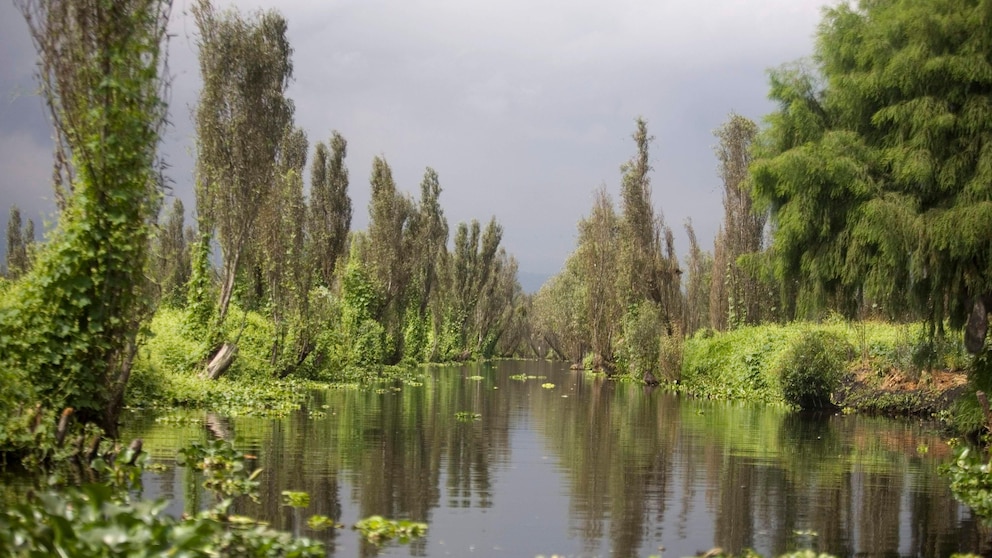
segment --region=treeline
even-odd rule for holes
[[[604,188],[596,192],[591,212],[578,223],[578,244],[561,271],[534,296],[533,329],[557,357],[610,373],[628,374],[654,382],[662,379],[677,380],[681,371],[682,339],[702,329],[725,330],[770,319],[784,319],[786,315],[777,305],[776,285],[766,271],[767,212],[755,212],[747,176],[758,126],[747,118],[735,114],[715,133],[719,141],[716,152],[724,188],[724,218],[711,250],[701,249],[690,221],[685,224],[690,250],[682,263],[675,250],[673,231],[652,207],[649,150],[651,140],[645,120],[638,118],[633,136],[638,152],[622,166],[621,197],[618,208]]]
[[[974,354],[980,389],[992,388],[985,341],[992,302],[992,146],[992,43],[986,40],[990,12],[986,1],[906,1],[842,3],[825,11],[812,59],[772,70],[770,97],[777,105],[763,127],[735,114],[717,131],[717,157],[724,188],[724,219],[711,252],[700,247],[690,223],[685,224],[690,243],[683,270],[670,245],[671,232],[647,205],[647,133],[641,120],[634,134],[639,153],[624,168],[619,212],[605,193],[598,194],[589,215],[580,222],[578,245],[561,272],[544,287],[534,300],[535,328],[559,356],[575,361],[588,357],[594,366],[642,377],[658,369],[672,377],[679,375],[678,345],[682,337],[703,329],[724,330],[768,321],[816,320],[833,312],[845,317],[924,322],[925,334],[917,350],[923,360],[935,357],[934,342],[964,327],[964,345]]]
[[[204,375],[218,378],[237,355],[238,336],[225,335],[233,309],[266,314],[275,327],[270,364],[280,377],[303,370],[308,376],[334,380],[354,367],[369,371],[388,364],[490,357],[514,354],[520,324],[515,309],[521,300],[516,261],[501,247],[502,227],[493,219],[483,228],[477,221],[457,224],[451,250],[449,228],[440,200],[442,190],[438,173],[427,167],[416,199],[397,190],[388,161],[378,156],[372,161],[368,230],[351,232],[352,205],[348,192],[347,140],[337,132],[313,146],[308,196],[303,178],[309,153],[306,135],[293,121],[293,103],[285,94],[293,69],[284,18],[272,10],[246,18],[235,11],[218,12],[205,0],[192,7],[200,35],[200,66],[203,88],[195,115],[197,134],[196,230],[183,232],[184,207],[177,201],[158,238],[155,251],[166,274],[158,287],[165,303],[186,307],[191,330],[212,340],[213,350]],[[213,246],[219,247],[219,278],[214,282],[210,258]]]
[[[372,161],[368,230],[353,232],[346,139],[337,132],[312,147],[294,118],[294,103],[285,95],[293,70],[286,20],[274,10],[244,16],[236,10],[217,11],[208,0],[198,0],[191,8],[197,27],[202,90],[195,111],[196,136],[195,207],[190,211],[177,199],[163,212],[164,170],[157,162],[157,149],[166,114],[162,45],[170,4],[161,0],[134,0],[107,12],[99,1],[78,6],[63,0],[31,0],[20,4],[41,56],[42,89],[57,125],[56,190],[60,220],[46,243],[34,245],[33,222],[23,223],[18,208],[11,208],[5,278],[0,279],[0,381],[9,388],[0,401],[0,446],[37,427],[42,415],[71,408],[83,422],[95,422],[113,436],[133,369],[144,366],[137,352],[156,308],[180,309],[181,323],[168,323],[188,339],[204,340],[198,373],[204,380],[218,378],[236,361],[247,324],[264,320],[270,338],[249,342],[266,344],[267,361],[253,372],[278,378],[293,374],[328,380],[379,373],[384,365],[512,356],[526,331],[525,299],[517,280],[517,263],[502,245],[503,229],[495,219],[450,227],[442,209],[439,173],[427,167],[417,199],[398,190],[386,159]],[[38,401],[36,412],[22,402]]]

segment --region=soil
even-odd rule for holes
[[[866,368],[848,374],[844,379],[841,387],[835,394],[835,402],[842,407],[848,407],[859,411],[888,415],[933,416],[946,409],[967,390],[967,374],[963,371],[936,370],[910,374],[895,370],[882,373]]]

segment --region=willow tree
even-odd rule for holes
[[[283,134],[292,123],[294,106],[285,93],[292,75],[291,48],[286,36],[287,26],[285,19],[275,11],[261,12],[246,20],[235,9],[218,13],[208,0],[197,0],[191,8],[200,34],[198,42],[200,73],[203,84],[195,114],[197,137],[197,210],[202,243],[209,243],[215,230],[222,255],[221,285],[216,312],[216,323],[224,323],[238,275],[247,250],[252,246],[260,212],[270,202],[277,179],[276,163]]]
[[[57,168],[67,174],[72,186],[63,190],[64,203],[57,227],[30,271],[0,298],[0,377],[5,393],[0,398],[0,415],[8,420],[17,414],[9,402],[27,403],[36,396],[44,407],[58,411],[71,406],[83,421],[95,422],[113,437],[117,432],[117,424],[136,349],[141,322],[150,314],[150,298],[144,276],[150,234],[161,196],[161,180],[155,161],[166,110],[162,69],[164,64],[166,29],[170,3],[163,0],[25,0],[19,3],[39,55],[40,86],[57,130],[56,141],[72,158]],[[8,435],[0,423],[0,440]]]
[[[779,276],[796,286],[805,311],[831,301],[849,313],[869,298],[893,312],[908,303],[937,328],[948,317],[958,327],[974,314],[968,348],[979,351],[984,344],[992,281],[992,45],[988,31],[992,16],[988,2],[976,0],[889,0],[842,4],[827,10],[818,32],[814,67],[791,66],[773,72],[771,95],[781,107],[769,117],[769,129],[763,140],[764,153],[752,167],[755,192],[771,211],[775,226],[774,245]]]

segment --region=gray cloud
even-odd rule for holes
[[[450,222],[496,217],[505,227],[505,246],[520,260],[522,270],[547,274],[556,272],[574,245],[576,221],[591,208],[593,190],[604,184],[616,196],[620,177],[619,167],[634,151],[631,135],[637,115],[647,118],[653,136],[654,201],[682,242],[682,221],[692,218],[702,242],[710,244],[722,212],[712,133],[733,110],[756,120],[772,108],[767,99],[767,69],[809,54],[823,0],[581,1],[348,0],[329,2],[297,0],[276,3],[222,2],[246,11],[275,7],[288,19],[296,76],[289,93],[295,102],[297,123],[307,131],[312,145],[337,129],[347,138],[356,228],[367,225],[368,177],[373,156],[385,155],[401,189],[415,194],[426,165],[440,174],[443,204]],[[0,167],[4,202],[44,209],[36,200],[48,196],[50,136],[37,98],[25,97],[0,111],[0,148]],[[173,78],[171,128],[163,144],[176,192],[192,207],[193,127],[189,118],[198,88],[195,29],[187,0],[175,0],[169,65]],[[32,91],[33,52],[21,19],[8,3],[0,8],[0,86],[8,99],[12,91]],[[45,193],[28,184],[45,184]]]

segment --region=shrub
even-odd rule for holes
[[[831,395],[838,388],[844,371],[848,353],[851,349],[847,341],[837,334],[822,330],[804,332],[792,341],[779,360],[779,371],[784,399],[789,403],[804,409],[821,409],[831,406]]]

